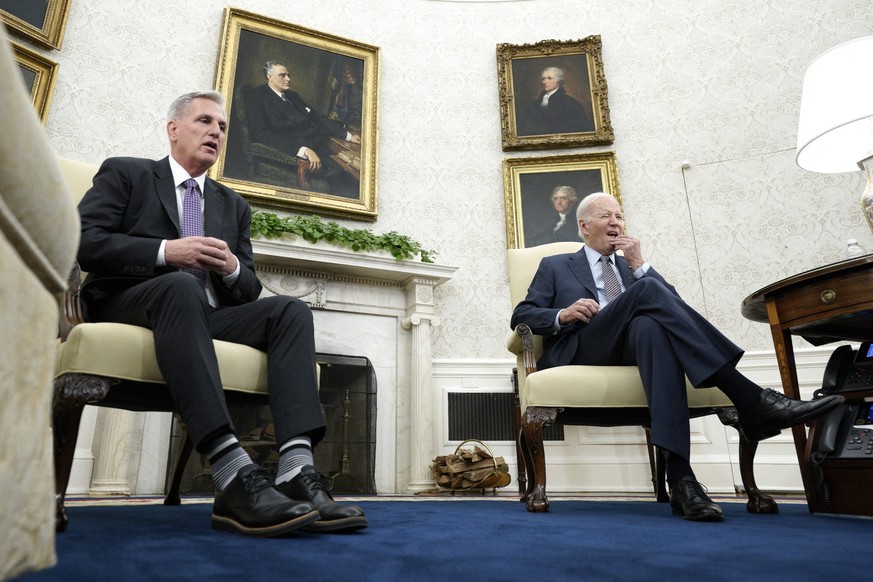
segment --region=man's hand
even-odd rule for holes
[[[322,166],[321,160],[319,156],[312,149],[307,147],[304,152],[304,156],[309,160],[310,164],[310,169],[313,171],[318,171]]]
[[[349,140],[351,142],[356,144],[360,144],[361,143],[361,139],[359,135],[354,134],[350,134],[351,136]]]
[[[226,243],[222,240],[210,237],[186,237],[180,239],[168,240],[165,246],[165,261],[167,265],[179,268],[196,268],[217,273],[221,276],[229,275],[235,271],[237,264],[237,259],[229,249]]]
[[[640,242],[638,239],[625,235],[617,235],[611,242],[614,250],[621,250],[625,259],[632,270],[635,271],[645,263],[645,259],[642,257]]]
[[[600,306],[598,302],[588,298],[584,298],[578,300],[571,305],[561,311],[559,317],[559,324],[566,325],[578,320],[587,323],[599,312]]]

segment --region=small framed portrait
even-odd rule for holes
[[[14,57],[21,73],[25,87],[30,94],[35,109],[41,121],[45,124],[48,114],[59,65],[37,53],[11,42],[13,50]]]
[[[554,148],[611,144],[615,139],[609,116],[608,94],[601,52],[601,41],[599,35],[593,35],[577,41],[563,41],[549,40],[523,45],[497,44],[498,79],[503,151]]]
[[[618,175],[614,151],[599,153],[508,159],[503,161],[507,242],[508,248],[526,248],[559,241],[581,241],[576,218],[578,203],[587,195],[596,192],[605,192],[611,194],[621,203]]]
[[[376,179],[379,48],[232,8],[226,8],[214,88],[225,96],[228,115],[227,144],[209,175],[229,186],[252,202],[281,209],[373,221],[377,215]]]
[[[47,48],[58,50],[60,49],[70,8],[71,0],[0,0],[0,17],[10,32]]]

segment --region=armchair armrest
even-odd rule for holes
[[[62,316],[59,320],[59,336],[63,342],[66,340],[71,329],[76,325],[84,322],[84,315],[80,299],[81,273],[81,269],[77,261],[75,262],[69,274],[67,282],[67,288],[63,295],[62,310]]]
[[[522,356],[524,364],[525,371],[528,375],[537,371],[536,362],[536,357],[533,339],[534,335],[529,326],[525,324],[520,324],[515,329],[507,340],[506,348],[517,356]]]

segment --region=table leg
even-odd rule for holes
[[[771,324],[770,326],[784,393],[791,398],[800,398],[800,392],[792,341],[790,332],[779,323],[779,317],[774,301],[767,301],[768,314]],[[805,426],[801,424],[793,427],[792,431],[803,484],[808,504],[813,505],[816,498],[816,489],[809,462],[805,455],[807,436]]]

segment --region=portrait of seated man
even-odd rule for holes
[[[540,94],[534,101],[522,106],[517,115],[517,134],[522,136],[556,134],[594,131],[594,119],[590,108],[568,94],[564,86],[564,70],[557,67],[547,67],[541,72],[540,83],[542,88]]]
[[[331,138],[354,144],[361,144],[360,135],[351,133],[344,122],[328,118],[304,101],[300,94],[292,90],[292,77],[286,65],[280,61],[268,60],[263,67],[266,82],[252,90],[250,108],[257,110],[251,117],[253,126],[251,130],[253,140],[308,161],[310,174],[319,179],[311,184],[314,190],[320,190],[318,183],[326,183],[325,193],[346,197],[357,198],[359,194],[359,180],[331,158]]]

